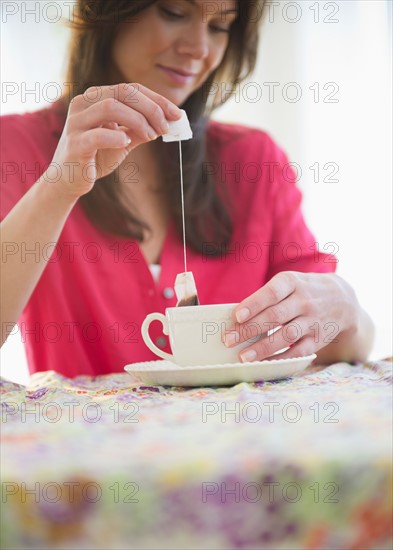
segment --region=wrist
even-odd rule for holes
[[[55,181],[48,176],[46,171],[39,180],[39,185],[38,189],[39,191],[48,203],[49,208],[52,210],[59,210],[70,211],[79,199],[79,196],[71,193],[66,184],[61,180]]]
[[[335,274],[333,274],[338,285],[340,296],[339,295],[340,308],[342,312],[342,317],[341,322],[342,330],[339,332],[344,332],[347,334],[354,334],[359,331],[361,312],[361,308],[354,289],[342,278]]]

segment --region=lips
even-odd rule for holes
[[[170,67],[159,65],[161,68],[169,70],[182,76],[189,77],[196,76],[196,73],[195,73],[181,69]]]
[[[176,86],[188,86],[193,84],[196,74],[182,69],[165,67],[165,66],[158,65],[158,67],[169,79],[171,83],[171,86],[175,85]]]

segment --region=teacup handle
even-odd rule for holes
[[[168,335],[169,333],[168,321],[165,315],[158,313],[152,313],[148,314],[142,324],[141,331],[143,339],[145,343],[153,353],[164,359],[174,362],[174,355],[167,353],[156,346],[151,339],[149,332],[149,327],[152,321],[157,320],[161,322],[163,326],[163,330],[164,334]]]

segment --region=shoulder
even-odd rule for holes
[[[234,123],[224,123],[213,120],[210,120],[207,128],[207,139],[210,147],[215,148],[219,150],[220,157],[237,158],[243,161],[251,156],[257,160],[266,162],[270,160],[276,160],[279,162],[286,162],[286,154],[268,133],[260,129]]]
[[[46,169],[51,162],[64,126],[65,118],[55,104],[50,107],[32,112],[20,114],[8,114],[0,117],[0,142],[1,174],[0,192],[1,196],[0,207],[0,219],[3,219]]]
[[[294,211],[299,209],[302,195],[297,185],[297,173],[294,169],[294,163],[289,162],[287,155],[284,151],[267,132],[259,129],[242,125],[215,122],[210,121],[207,132],[210,140],[207,150],[209,161],[205,171],[215,177],[217,182],[223,184],[232,198],[233,210],[238,217],[245,226],[259,219],[272,220],[274,216],[279,216],[285,209]],[[247,211],[247,217],[243,217]]]
[[[251,202],[258,196],[264,200],[272,201],[277,193],[284,193],[287,183],[293,185],[296,179],[285,152],[268,133],[260,129],[239,124],[223,123],[210,120],[207,129],[207,153],[209,161],[207,169],[213,174],[217,174],[221,182],[225,183],[227,188],[232,189],[235,194],[241,194],[243,198],[249,194]]]
[[[19,159],[32,156],[40,159],[50,154],[57,144],[62,132],[64,126],[65,116],[58,101],[56,103],[46,108],[31,112],[27,112],[22,114],[11,114],[0,116],[1,147],[3,160],[7,160],[7,156],[11,161],[14,156]]]

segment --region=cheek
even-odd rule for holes
[[[124,59],[129,47],[130,38],[128,34],[124,31],[119,31],[114,41],[112,49],[112,58],[114,62],[118,65],[122,66],[124,63]]]
[[[163,29],[160,25],[148,25],[145,30],[142,26],[133,32],[125,32],[118,36],[113,51],[117,59],[130,62],[130,56],[134,58],[135,62],[143,64],[143,60],[160,53],[170,48],[173,43],[174,37],[168,28]]]
[[[147,43],[147,34],[144,29],[144,24],[134,25],[131,23],[124,23],[119,27],[113,45],[112,53],[118,58],[123,58],[130,55],[130,52],[140,53],[146,49]]]
[[[212,60],[211,65],[213,69],[216,69],[221,63],[225,55],[227,47],[228,47],[228,40],[226,40],[224,44],[220,45],[216,45],[216,46],[212,48],[212,53],[211,58]]]

